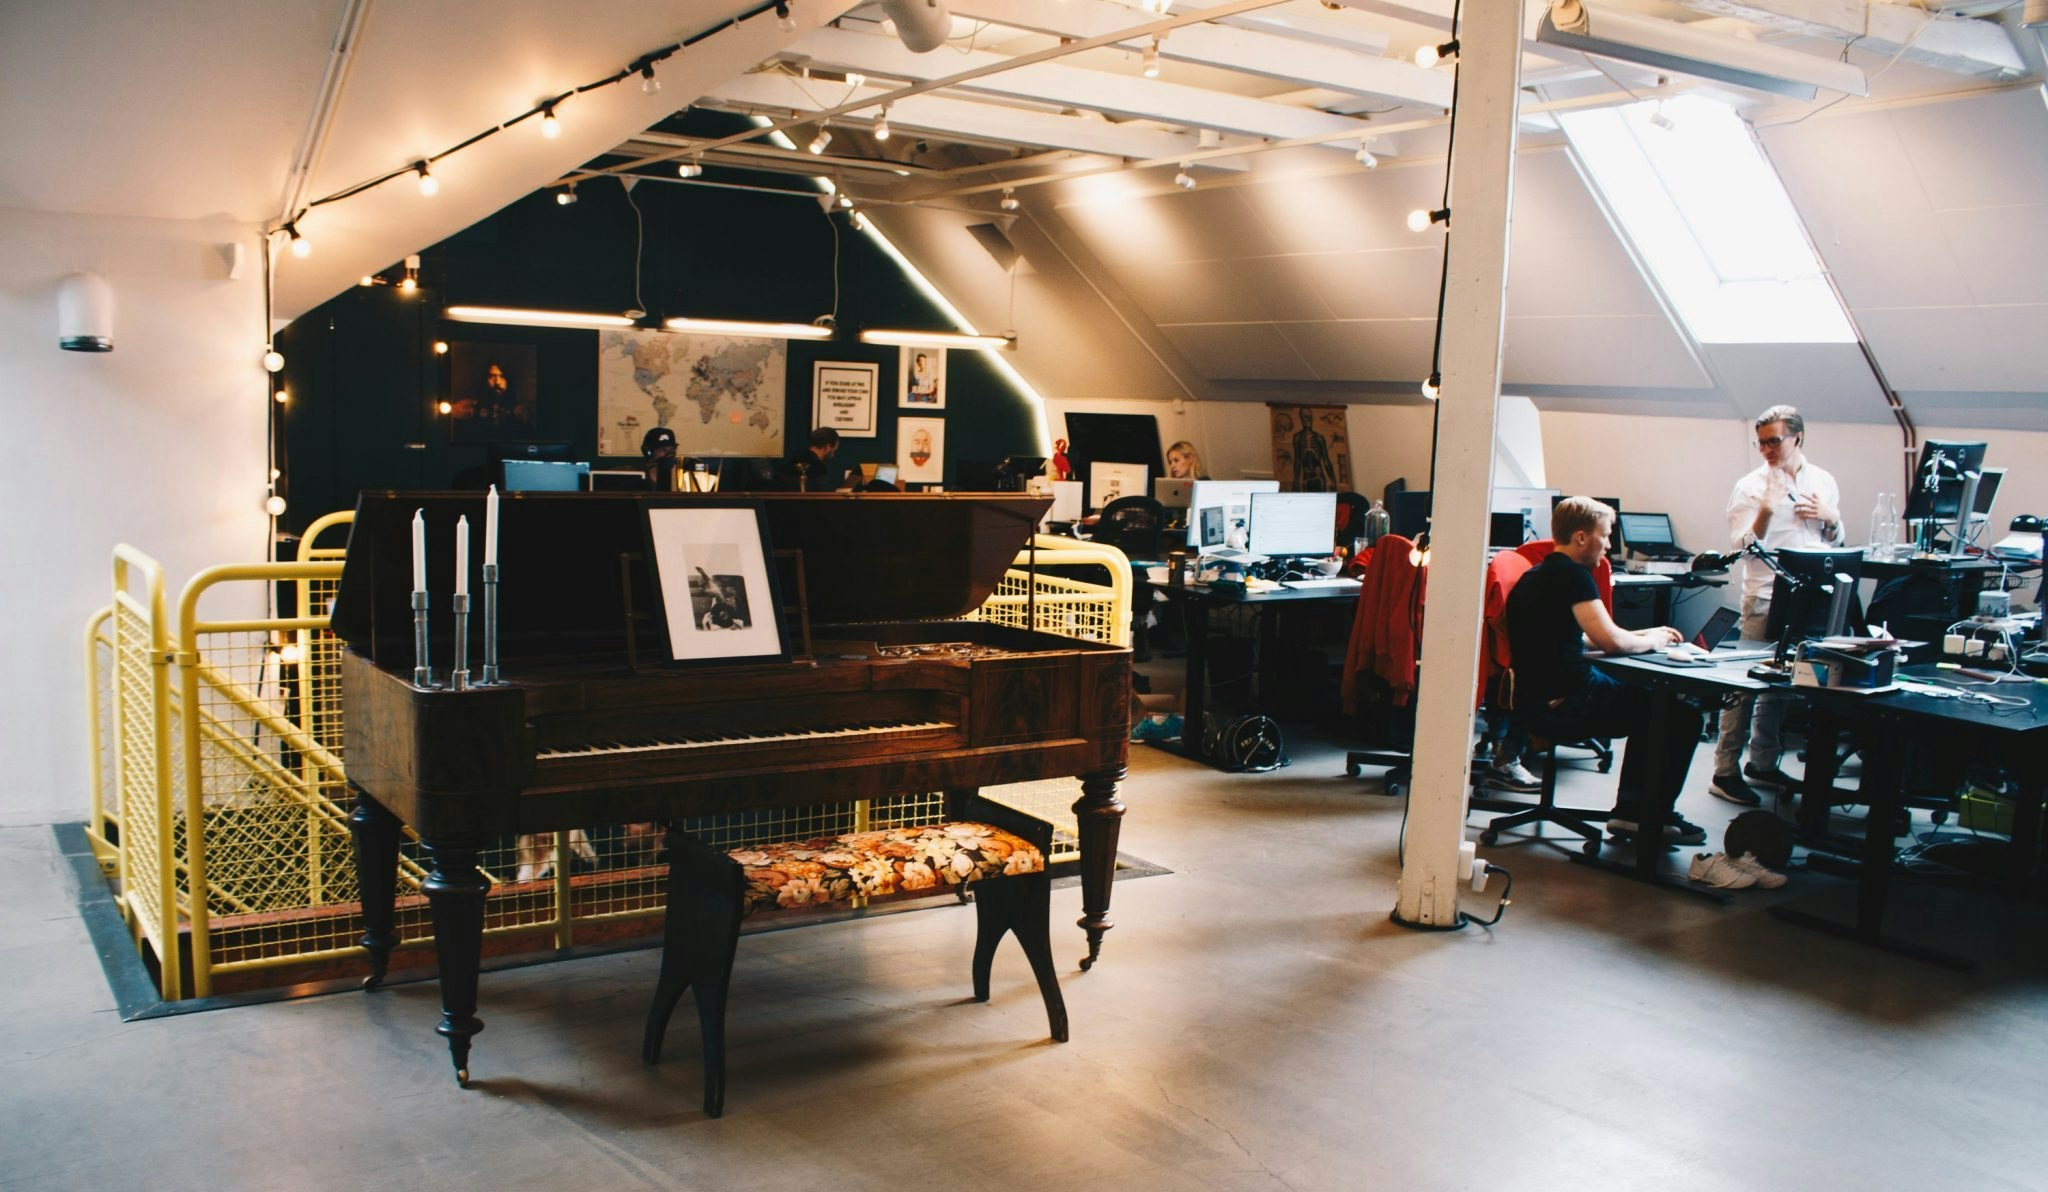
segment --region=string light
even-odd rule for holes
[[[433,351],[435,355],[446,355],[449,351],[449,344],[445,341],[436,341],[433,345]]]
[[[274,345],[267,344],[261,359],[262,367],[267,371],[274,374],[282,370],[285,364],[285,360],[282,354],[276,351]]]
[[[779,31],[786,33],[791,33],[795,31],[796,26],[787,3],[779,2],[773,7],[777,17]]]
[[[572,205],[578,201],[574,183],[570,183],[564,188],[558,191],[555,197],[558,205],[565,206]]]
[[[832,135],[828,128],[821,126],[816,135],[809,143],[807,147],[809,152],[814,155],[822,155],[832,139]]]
[[[1439,398],[1441,390],[1441,378],[1440,373],[1432,372],[1428,378],[1421,384],[1421,392],[1424,397],[1433,401]]]
[[[553,139],[558,138],[561,132],[561,125],[555,114],[553,105],[547,105],[543,110],[540,126],[540,134],[547,139]]]
[[[883,107],[874,124],[872,135],[876,141],[887,141],[891,135],[891,131],[888,119],[888,107]]]
[[[658,94],[662,88],[662,84],[656,76],[653,62],[649,62],[642,65],[639,72],[642,78],[641,87],[643,94],[650,95]]]
[[[1022,203],[1015,197],[1014,188],[1006,187],[999,205],[1002,210],[1008,212],[1018,211]]]
[[[1188,172],[1191,163],[1183,162],[1180,166],[1179,171],[1173,179],[1174,185],[1184,190],[1193,190],[1197,184],[1196,179]]]
[[[359,278],[358,285],[365,287],[375,286],[379,279],[372,275],[364,275]]]
[[[1448,226],[1451,214],[1448,208],[1432,210],[1416,209],[1409,212],[1406,222],[1409,229],[1414,232],[1423,232],[1434,224],[1441,223]]]
[[[266,498],[265,505],[265,511],[272,519],[282,516],[287,508],[287,502],[280,496],[273,494]],[[295,658],[288,661],[296,661]]]
[[[1144,78],[1157,78],[1160,72],[1160,41],[1155,36],[1143,52],[1141,60],[1141,72]]]
[[[288,237],[289,248],[293,256],[303,259],[310,255],[312,247],[309,240],[305,239],[297,230],[295,224],[287,224],[284,229]]]
[[[438,412],[443,415],[448,415],[452,413],[453,407],[451,402],[446,400],[441,400],[437,406]]]
[[[1456,57],[1459,51],[1459,43],[1456,38],[1438,45],[1426,45],[1416,50],[1413,59],[1417,66],[1426,69],[1432,68],[1445,60]]]
[[[273,396],[276,403],[280,405],[284,405],[288,404],[289,398],[288,389],[280,388],[275,391]]]
[[[420,195],[430,197],[438,193],[439,183],[431,173],[427,160],[420,160],[414,167],[418,177],[417,185]]]
[[[420,255],[414,254],[406,257],[404,262],[405,272],[403,279],[399,282],[398,287],[403,292],[411,293],[418,289],[418,276],[421,260]]]

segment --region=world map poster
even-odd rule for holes
[[[654,426],[668,426],[675,431],[681,456],[781,457],[784,453],[787,342],[782,340],[701,335],[661,331],[602,331],[598,351],[598,454],[614,456],[638,455],[643,436]]]

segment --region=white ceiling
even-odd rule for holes
[[[1414,67],[1408,53],[1443,36],[1452,0],[1279,0],[1262,8],[1229,0],[1176,0],[1178,27],[1112,0],[954,0],[961,37],[929,55],[910,55],[880,23],[879,9],[838,0],[793,0],[793,32],[764,17],[740,23],[661,67],[658,96],[626,83],[566,101],[560,139],[541,139],[535,121],[507,129],[435,167],[442,193],[422,199],[408,176],[302,216],[313,256],[279,260],[276,310],[287,318],[593,160],[690,102],[766,114],[780,122],[834,115],[834,154],[789,168],[833,174],[975,320],[1020,331],[1019,369],[1060,396],[1243,397],[1308,391],[1382,399],[1411,394],[1429,364],[1441,236],[1406,231],[1405,211],[1438,205],[1449,70]],[[292,166],[310,136],[317,150],[300,202],[405,167],[661,46],[718,26],[750,7],[739,0],[621,0],[598,11],[531,0],[298,0],[186,0],[178,4],[0,5],[0,93],[12,130],[0,146],[0,206],[273,225],[286,208]],[[2033,35],[1880,0],[1614,0],[1670,21],[1736,16],[1774,44],[1863,67],[1873,98],[1798,104],[1720,90],[1751,115],[1881,366],[1926,423],[2048,426],[2048,112],[2039,90],[2008,81],[2042,65]],[[1538,110],[1542,102],[1616,102],[1657,82],[1643,71],[1530,43],[1508,299],[1506,382],[1555,406],[1726,413],[1788,398],[1851,420],[1887,417],[1855,347],[1699,347],[1674,322]],[[1018,188],[1019,293],[963,228],[992,218],[1004,184]],[[360,17],[328,121],[314,121],[340,28]],[[890,104],[896,139],[868,137],[880,100],[911,84],[934,85]],[[936,145],[900,178],[862,158],[909,166],[907,141]],[[1159,78],[1142,77],[1139,53],[1163,32]],[[1370,173],[1351,158],[1366,133],[1385,164]],[[1192,192],[1168,181],[1191,158]]]

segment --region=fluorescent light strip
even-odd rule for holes
[[[457,322],[557,327],[626,328],[634,326],[634,320],[620,315],[474,306],[452,306],[444,309],[442,317]]]
[[[1012,341],[1004,337],[973,334],[884,329],[861,331],[860,342],[879,345],[922,346],[976,350],[1002,349],[1011,345]]]
[[[817,340],[830,339],[834,333],[832,328],[810,324],[748,321],[679,317],[665,320],[664,326],[670,330],[735,336]]]

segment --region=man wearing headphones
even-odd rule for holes
[[[1727,509],[1732,549],[1740,550],[1755,542],[1766,548],[1830,548],[1844,541],[1836,479],[1803,456],[1804,420],[1793,405],[1776,405],[1762,412],[1754,422],[1754,440],[1764,463],[1736,482]],[[1776,692],[1737,701],[1722,711],[1710,794],[1741,806],[1758,806],[1762,799],[1749,784],[1750,780],[1785,789],[1798,783],[1779,767],[1784,697]],[[1761,560],[1745,557],[1740,627],[1743,640],[1766,641],[1773,575]],[[1748,747],[1748,763],[1739,766],[1745,743]]]

